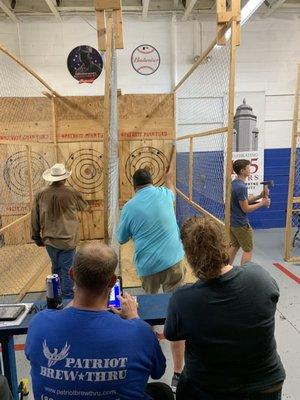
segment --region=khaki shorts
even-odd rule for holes
[[[186,269],[182,260],[173,266],[165,270],[152,275],[145,276],[141,277],[142,282],[142,286],[146,293],[150,294],[154,294],[158,293],[161,285],[164,293],[173,292],[177,288],[185,284]]]
[[[248,224],[247,225],[240,227],[230,227],[230,245],[233,247],[241,247],[244,252],[251,252],[253,248],[253,231],[252,227]]]

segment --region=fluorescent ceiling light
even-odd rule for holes
[[[246,5],[242,8],[241,13],[241,25],[242,25],[248,21],[248,20],[254,13],[264,2],[264,0],[249,0]]]

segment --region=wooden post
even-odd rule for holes
[[[105,61],[105,90],[104,101],[103,124],[104,128],[103,149],[103,205],[104,211],[103,215],[104,225],[104,242],[108,244],[109,240],[108,223],[108,174],[109,152],[109,137],[110,127],[111,105],[111,85],[112,65],[114,45],[113,28],[113,22],[111,17],[108,21],[107,38],[107,47]]]
[[[31,209],[33,205],[33,195],[34,197],[33,190],[32,172],[31,157],[31,148],[28,144],[27,146],[26,144],[27,167],[28,165],[28,179],[29,197],[30,205]]]
[[[230,229],[230,220],[231,198],[231,186],[232,182],[231,178],[232,166],[233,136],[234,118],[234,111],[235,89],[236,60],[236,54],[237,22],[232,20],[231,29],[231,39],[230,62],[230,74],[229,81],[228,104],[228,128],[227,139],[226,162],[226,174],[225,207],[225,226],[226,232],[229,239]]]
[[[292,217],[293,205],[295,201],[294,195],[295,177],[295,170],[297,155],[297,138],[299,134],[298,129],[299,108],[300,86],[300,63],[298,67],[296,88],[294,106],[293,120],[292,135],[291,146],[290,169],[289,177],[288,200],[287,204],[286,225],[285,233],[284,250],[284,259],[288,262],[291,258],[291,246],[292,224]]]
[[[237,46],[240,45],[241,28],[240,24],[241,18],[241,0],[232,0],[232,9],[233,19],[237,22],[236,27],[236,44]]]
[[[169,161],[166,169],[166,172],[169,172],[170,169],[172,164],[175,152],[176,146],[175,141],[172,145]]]
[[[94,5],[95,9],[97,26],[98,46],[99,50],[105,51],[107,47],[108,43],[107,31],[106,26],[106,19],[112,16],[113,20],[114,27],[115,45],[115,49],[123,49],[124,47],[123,29],[122,10],[121,0],[94,0]]]
[[[105,51],[107,46],[106,37],[106,22],[105,11],[100,11],[96,10],[95,12],[96,16],[97,29],[98,47],[99,50],[101,51]]]
[[[226,0],[216,0],[217,18],[217,32],[219,33],[222,29],[224,25],[223,20],[224,22],[224,17],[226,13]],[[219,38],[218,43],[218,45],[225,45],[226,43],[225,35],[221,35]]]
[[[189,170],[188,174],[189,190],[189,200],[192,201],[193,199],[193,137],[190,137],[189,140]]]
[[[52,128],[53,137],[54,149],[55,161],[57,164],[58,160],[58,153],[57,134],[57,125],[56,110],[56,106],[55,101],[56,101],[54,97],[52,97],[51,102],[52,119],[52,123],[53,127]]]
[[[120,10],[114,10],[113,13],[114,26],[115,34],[115,48],[118,49],[123,49],[124,47],[124,41],[123,26],[122,13],[122,9],[118,9]]]

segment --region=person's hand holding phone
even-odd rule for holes
[[[119,315],[121,318],[126,319],[131,319],[138,318],[138,314],[137,309],[138,305],[135,298],[129,294],[125,292],[121,295],[119,297],[121,305],[121,309],[119,310],[114,307],[111,307],[111,309],[114,313]]]

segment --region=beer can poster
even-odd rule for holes
[[[156,72],[160,65],[160,56],[158,51],[154,47],[150,45],[144,44],[136,47],[132,53],[131,58],[131,64],[135,71],[142,75],[150,75]]]
[[[100,75],[102,71],[103,67],[103,62],[102,58],[100,54],[97,50],[90,46],[86,45],[78,46],[71,51],[68,57],[67,62],[68,69],[71,75],[80,83],[93,83]]]

